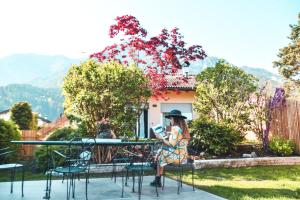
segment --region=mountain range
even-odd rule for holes
[[[15,54],[7,57],[0,58],[0,111],[10,108],[15,102],[22,101],[26,101],[30,102],[34,111],[40,113],[44,116],[47,116],[50,120],[54,120],[63,110],[62,103],[63,105],[63,98],[61,94],[60,88],[63,78],[73,63],[74,64],[78,64],[82,59],[74,59],[59,55],[54,56],[33,54]],[[243,65],[242,69],[258,78],[261,85],[268,80],[274,87],[280,85],[281,80],[280,76],[261,68],[254,68]],[[216,57],[208,57],[203,60],[191,64],[189,68],[189,74],[197,74],[207,67],[214,66],[216,62],[220,59]]]
[[[59,55],[51,56],[47,55],[29,54],[15,54],[0,59],[0,86],[4,86],[10,84],[31,84],[35,86],[49,88],[58,87],[63,77],[68,70],[71,65],[81,62],[79,59],[73,59],[63,56]]]

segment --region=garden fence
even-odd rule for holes
[[[270,127],[270,136],[278,136],[283,138],[292,140],[295,143],[296,147],[296,152],[300,154],[300,101],[295,100],[291,99],[287,99],[286,104],[280,106],[276,108],[272,111]]]
[[[22,136],[21,140],[30,141],[30,140],[34,141],[38,140],[37,131],[38,130],[22,130],[21,133],[22,131]],[[35,148],[35,145],[22,145],[22,147],[21,156],[25,158],[29,158],[33,157]]]

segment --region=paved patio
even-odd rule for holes
[[[144,177],[144,182],[142,190],[142,200],[158,199],[168,199],[177,200],[183,199],[194,200],[198,199],[205,200],[218,200],[225,199],[214,195],[197,189],[193,191],[191,186],[184,185],[179,196],[177,193],[177,182],[170,179],[166,179],[165,186],[164,190],[159,189],[159,198],[156,197],[155,188],[149,186],[149,182],[152,181],[153,177]],[[138,196],[137,192],[134,193],[131,192],[131,183],[129,180],[128,185],[125,189],[124,198],[121,198],[121,187],[122,189],[121,179],[119,178],[116,183],[109,178],[99,178],[95,179],[91,179],[88,188],[88,194],[89,200],[103,199],[110,200],[133,200],[137,200]],[[24,198],[21,197],[21,182],[14,182],[14,193],[10,195],[10,182],[0,182],[0,200],[41,200],[44,195],[45,181],[26,181],[24,187]],[[66,199],[66,184],[58,180],[54,180],[52,186],[51,199],[56,200],[61,200]],[[81,200],[85,200],[85,182],[83,178],[82,180],[76,182],[76,188],[75,199]]]

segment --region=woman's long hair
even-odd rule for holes
[[[191,137],[190,134],[188,130],[188,127],[186,121],[182,118],[177,117],[173,117],[174,119],[174,125],[176,125],[180,127],[182,129],[183,133],[183,137],[184,139],[188,139],[188,141]]]

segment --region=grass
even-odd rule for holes
[[[300,166],[270,166],[266,167],[254,167],[230,169],[214,169],[196,170],[195,175],[195,183],[196,187],[203,190],[217,195],[232,200],[285,200],[300,199]],[[189,174],[184,176],[184,182],[190,184],[192,183],[192,177],[190,172]],[[172,178],[176,178],[174,176],[169,174]]]
[[[24,175],[25,177],[26,182],[28,180],[42,180],[46,178],[46,176],[42,173],[34,173],[27,171],[26,171]],[[0,182],[3,182],[10,181],[10,171],[8,170],[4,170],[6,171],[1,171],[0,174]],[[22,176],[22,173],[18,171],[17,170],[15,180],[18,181],[20,181]]]

